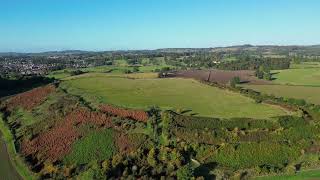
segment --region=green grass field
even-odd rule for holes
[[[69,93],[80,95],[90,102],[103,103],[107,103],[125,107],[142,109],[146,109],[151,106],[156,105],[164,109],[175,109],[192,110],[192,112],[202,116],[219,117],[223,117],[227,118],[232,117],[242,117],[263,118],[272,117],[285,114],[285,112],[278,108],[262,104],[256,104],[252,99],[242,96],[239,94],[202,84],[197,81],[189,79],[136,79],[99,77],[93,77],[79,78],[62,82],[61,87],[67,89]]]
[[[302,62],[298,64],[294,63],[291,63],[290,68],[293,69],[299,69],[303,68],[301,69],[308,68],[320,68],[320,62]]]
[[[124,78],[141,79],[153,79],[158,77],[158,75],[157,73],[153,73],[149,72],[151,73],[140,73],[122,74],[118,74],[100,73],[87,73],[75,76],[72,76],[66,77],[62,80],[69,80],[83,78],[93,77],[110,78]]]
[[[93,131],[88,134],[83,138],[77,141],[73,144],[72,151],[70,154],[65,157],[65,161],[69,164],[83,164],[88,163],[92,161],[98,161],[110,158],[116,150],[113,140],[113,131],[110,129],[105,129],[103,130]]]
[[[222,61],[227,62],[239,60],[234,56],[230,56],[232,57],[224,57],[222,60]]]
[[[320,170],[308,170],[310,171],[305,171],[299,172],[293,175],[288,175],[272,176],[268,176],[256,178],[254,179],[258,180],[312,180],[320,179]]]
[[[316,104],[320,104],[320,87],[299,86],[279,85],[244,85],[243,87],[250,89],[251,89],[264,93],[276,96],[277,97],[282,97],[300,99],[305,99],[307,102]]]
[[[278,73],[273,75],[273,78],[275,78],[274,83],[279,84],[301,85],[314,86],[320,86],[320,68],[302,68],[300,69],[293,69],[281,70],[273,71],[273,73]]]
[[[242,85],[246,88],[252,89],[263,93],[270,94],[278,97],[282,97],[300,99],[305,99],[308,103],[320,104],[320,95],[319,97],[320,89],[320,62],[303,62],[299,64],[291,63],[290,69],[273,71],[275,80],[271,81],[276,85]]]
[[[134,67],[126,66],[99,66],[97,67],[81,68],[80,70],[84,72],[91,73],[104,73],[110,75],[125,75],[125,71],[128,70],[133,71]],[[59,79],[64,79],[71,76],[70,73],[70,72],[75,70],[73,69],[63,69],[65,70],[60,70],[52,72],[51,73],[47,75],[47,77]],[[146,65],[148,66],[143,66],[139,67],[139,72],[137,73],[149,73],[153,72],[157,69],[160,69],[164,67],[171,67],[172,69],[172,66],[166,65]]]

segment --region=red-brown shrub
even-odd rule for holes
[[[93,124],[108,127],[112,127],[112,123],[111,118],[102,113],[98,112],[92,112],[85,108],[80,108],[73,111],[66,116],[64,120],[59,122],[51,129],[42,133],[38,136],[32,140],[24,140],[21,145],[21,150],[23,154],[27,155],[39,153],[43,158],[51,161],[55,161],[62,158],[69,153],[72,147],[73,142],[77,140],[81,136],[80,132],[77,128],[78,125],[90,123]]]
[[[143,122],[147,122],[148,118],[148,114],[145,112],[141,110],[131,110],[115,107],[114,107],[110,105],[101,105],[100,108],[101,111],[106,113],[110,113],[110,114],[125,118],[129,118],[135,120]]]
[[[55,127],[41,134],[37,137],[31,141],[27,140],[23,141],[21,147],[22,153],[26,155],[28,155],[38,153],[45,159],[47,159],[51,161],[54,161],[59,159],[70,152],[72,143],[77,139],[80,135],[74,127],[67,124],[61,123]]]
[[[35,107],[42,103],[46,98],[49,94],[55,91],[55,87],[52,85],[48,85],[46,86],[40,87],[17,95],[11,98],[7,101],[7,106],[10,111],[16,107],[21,107],[25,109],[26,110],[31,110]]]

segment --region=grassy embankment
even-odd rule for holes
[[[12,164],[23,179],[32,180],[32,179],[36,179],[36,175],[31,172],[26,165],[23,160],[18,154],[15,147],[13,135],[12,135],[10,130],[5,123],[2,118],[2,114],[0,114],[0,130],[2,134],[3,138],[6,143],[7,149],[7,151],[11,159],[12,163]]]

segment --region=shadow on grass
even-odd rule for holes
[[[24,92],[32,89],[36,87],[42,86],[53,82],[54,80],[53,78],[49,78],[40,76],[24,76],[17,79],[11,79],[1,78],[0,76],[0,98],[7,96],[13,95],[15,94]]]
[[[198,167],[194,170],[194,173],[196,177],[202,176],[206,179],[215,179],[215,176],[211,174],[210,175],[210,171],[216,168],[218,164],[214,162],[209,163],[203,164]]]

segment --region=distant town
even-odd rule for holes
[[[0,53],[0,75],[7,77],[14,75],[46,75],[50,72],[65,69],[75,69],[99,66],[108,65],[113,65],[118,66],[123,63],[128,66],[142,66],[167,64],[168,65],[178,67],[181,69],[200,68],[210,68],[236,70],[247,69],[254,69],[257,67],[250,67],[245,62],[248,60],[263,61],[263,59],[274,59],[275,62],[278,59],[304,59],[304,61],[318,61],[320,58],[319,50],[320,46],[261,46],[243,45],[241,46],[222,47],[212,48],[173,48],[153,50],[127,51],[107,51],[101,52],[79,51],[75,50],[67,51],[58,51],[39,53]]]

